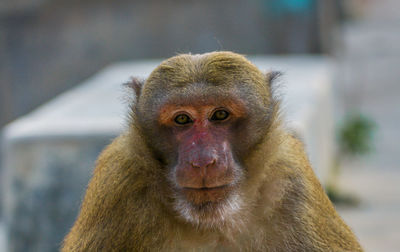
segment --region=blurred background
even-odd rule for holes
[[[334,140],[335,144],[328,177],[323,184],[342,216],[353,229],[367,251],[400,251],[400,132],[398,128],[400,121],[400,84],[400,2],[395,0],[236,0],[232,1],[152,0],[89,0],[85,1],[63,0],[1,0],[0,5],[0,126],[3,130],[0,176],[1,182],[0,251],[56,251],[76,215],[80,199],[90,174],[74,180],[80,189],[72,196],[63,192],[63,200],[51,202],[45,199],[61,195],[54,190],[28,197],[25,190],[34,188],[36,183],[46,183],[38,179],[31,183],[29,169],[32,162],[24,160],[45,147],[34,144],[32,138],[22,140],[14,135],[12,130],[18,127],[13,121],[68,90],[75,87],[107,66],[118,62],[155,61],[181,53],[201,53],[218,50],[229,50],[248,55],[269,55],[280,58],[303,57],[318,57],[329,61],[329,77],[332,83]],[[112,134],[96,140],[96,148],[70,144],[63,158],[73,157],[78,152],[95,158],[111,138]],[[32,221],[31,214],[37,201],[33,199],[40,199],[41,204],[58,204],[53,210]],[[65,184],[65,189],[75,184],[60,182],[70,175],[67,164],[63,171],[54,175],[56,185]],[[87,159],[79,164],[87,170],[93,169],[93,159]],[[57,159],[58,151],[44,149],[46,154]],[[63,205],[71,220],[65,221],[61,216],[66,216],[64,212],[58,212]],[[55,235],[45,236],[35,233],[36,228]],[[23,180],[15,179],[15,176],[25,176]],[[70,143],[71,139],[65,138],[63,143]],[[54,167],[49,160],[46,167]],[[52,172],[46,168],[40,172]]]

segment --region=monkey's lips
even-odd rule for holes
[[[199,187],[201,188],[185,187],[181,188],[181,191],[186,198],[187,200],[196,205],[200,205],[205,203],[208,202],[212,202],[214,203],[222,201],[227,198],[229,194],[233,189],[233,185],[229,184],[225,184],[227,185],[223,185],[214,187]]]

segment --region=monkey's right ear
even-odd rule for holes
[[[283,73],[279,71],[270,71],[272,72],[268,72],[266,76],[267,78],[268,84],[271,88],[273,84],[273,83],[283,75]]]
[[[130,81],[124,84],[126,86],[132,89],[135,93],[136,98],[138,98],[140,96],[141,92],[144,82],[144,80],[141,80],[137,78],[133,77]]]

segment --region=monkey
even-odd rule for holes
[[[133,79],[129,84],[136,101],[131,104],[128,128],[110,144],[100,155],[85,195],[76,221],[62,243],[62,251],[362,251],[362,247],[351,230],[339,216],[313,171],[304,150],[303,143],[285,128],[280,110],[280,102],[275,93],[275,83],[280,74],[275,72],[263,73],[243,55],[225,51],[218,51],[202,54],[179,54],[160,63],[144,81]]]

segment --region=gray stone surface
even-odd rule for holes
[[[6,251],[6,247],[5,238],[4,226],[2,222],[0,222],[0,252],[4,252]]]
[[[6,158],[7,167],[13,170],[6,169],[4,176],[5,181],[4,196],[4,213],[9,251],[56,251],[68,228],[76,217],[76,213],[89,178],[94,163],[94,159],[105,145],[109,142],[112,136],[105,135],[101,137],[82,137],[78,140],[73,138],[60,140],[48,139],[15,142],[7,147]]]
[[[126,127],[125,115],[128,108],[129,97],[121,85],[132,76],[145,77],[160,61],[156,60],[115,64],[105,69],[78,87],[61,95],[33,112],[8,125],[3,132],[3,164],[2,187],[4,220],[9,251],[56,251],[75,218],[87,183],[94,165],[95,160],[102,148]],[[311,161],[319,177],[324,181],[332,158],[333,128],[330,69],[330,61],[322,57],[303,56],[291,57],[260,57],[252,57],[252,61],[262,69],[284,71],[282,92],[284,99],[283,106],[287,119],[287,127],[293,128],[305,140]]]

